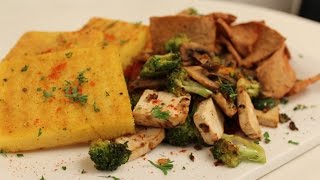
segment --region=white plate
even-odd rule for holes
[[[263,128],[263,131],[269,131],[271,138],[271,144],[262,144],[266,151],[268,162],[264,165],[249,163],[242,163],[239,167],[232,169],[224,167],[214,167],[212,158],[207,150],[197,151],[192,148],[187,148],[187,153],[180,152],[181,148],[161,146],[144,157],[121,166],[117,171],[110,173],[96,171],[89,159],[87,146],[67,147],[62,148],[24,153],[24,157],[19,158],[10,153],[7,158],[0,157],[0,179],[38,179],[42,176],[48,179],[103,179],[98,177],[111,175],[124,179],[228,179],[254,179],[260,177],[294,158],[320,143],[320,114],[319,95],[320,85],[319,83],[310,88],[304,94],[290,98],[290,102],[281,109],[291,116],[299,128],[299,132],[293,132],[288,129],[288,124],[281,125],[276,129]],[[0,21],[1,27],[0,38],[1,42],[0,57],[4,57],[23,32],[30,30],[63,31],[79,29],[90,17],[97,16],[122,19],[132,22],[142,21],[147,24],[149,16],[173,14],[187,7],[194,7],[203,13],[215,11],[230,12],[239,17],[238,22],[252,20],[264,20],[272,27],[278,30],[287,38],[287,42],[292,54],[292,63],[297,72],[298,77],[302,78],[319,73],[320,65],[319,59],[320,35],[320,24],[282,13],[255,7],[224,2],[200,1],[174,1],[164,0],[154,1],[150,0],[130,1],[113,1],[93,0],[89,1],[79,0],[73,1],[57,0],[48,2],[41,0],[17,1],[10,0],[1,2],[0,11]],[[162,157],[167,157],[174,161],[174,168],[166,177],[157,169],[152,166],[147,160],[156,160]],[[292,111],[296,104],[314,105],[316,106],[302,111]],[[187,156],[192,152],[195,157],[195,162],[191,162]],[[288,144],[288,140],[299,141],[299,146]],[[67,166],[67,171],[62,170],[61,166]],[[81,174],[82,169],[88,172],[85,174]],[[183,166],[187,170],[182,170]]]

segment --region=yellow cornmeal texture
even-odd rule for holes
[[[110,139],[127,134],[134,133],[134,122],[130,106],[129,98],[119,59],[119,52],[117,48],[113,46],[109,46],[105,48],[99,48],[77,49],[21,58],[9,59],[0,63],[0,149],[11,152],[39,149],[79,143],[83,143],[99,138],[106,139]],[[83,101],[85,95],[87,95],[87,102]]]
[[[91,30],[89,31],[63,32],[40,32],[34,31],[25,33],[18,41],[14,47],[9,52],[5,59],[16,57],[37,55],[64,50],[75,48],[82,48],[97,47],[102,45],[103,33],[100,31]]]
[[[92,18],[81,30],[72,32],[40,32],[34,31],[25,33],[18,41],[5,58],[8,59],[15,57],[35,55],[43,54],[53,52],[75,48],[105,47],[111,44],[117,46],[120,50],[120,57],[123,69],[129,66],[132,62],[132,58],[141,52],[149,39],[149,31],[147,26],[137,23],[135,24],[122,21],[99,18]]]
[[[120,47],[120,53],[123,69],[132,63],[132,57],[137,55],[145,48],[146,44],[150,38],[148,26],[143,25],[139,22],[135,23],[130,23],[122,21],[116,20],[107,19],[99,18],[93,18],[79,31],[90,31],[97,30],[101,31],[104,35],[104,44],[114,44]]]

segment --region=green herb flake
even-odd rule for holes
[[[291,120],[291,119],[288,115],[284,113],[280,113],[279,116],[279,122],[281,123],[285,123]]]
[[[93,107],[94,111],[96,112],[100,112],[100,109],[97,107],[96,102],[94,102]]]
[[[154,106],[156,107],[152,108],[151,113],[153,117],[164,120],[168,120],[170,115],[170,112],[168,111],[162,111],[162,107],[158,106]]]
[[[87,68],[86,70],[79,72],[77,77],[79,85],[83,85],[81,84],[88,82],[88,80],[84,75],[84,73],[90,70],[90,68]]]
[[[62,170],[66,171],[67,167],[65,166],[60,167],[62,168]]]
[[[285,105],[286,104],[290,101],[289,100],[285,98],[281,98],[280,101],[280,103]]]
[[[173,166],[173,161],[168,160],[168,162],[164,164],[157,164],[153,162],[150,160],[148,160],[153,166],[161,170],[165,176],[166,175],[168,174],[168,171],[172,170]]]
[[[38,136],[39,138],[42,134],[42,128],[39,128],[38,131]]]
[[[41,76],[40,78],[40,82],[41,81],[45,80],[45,76]]]
[[[7,152],[5,150],[1,149],[0,150],[0,154],[5,157],[7,157]]]
[[[65,131],[68,129],[66,128],[61,129]]]
[[[234,86],[230,83],[222,83],[220,80],[220,90],[224,95],[228,96],[231,101],[234,102],[237,96],[237,92],[236,94]]]
[[[125,40],[120,40],[119,43],[121,45],[123,45],[127,43],[128,41],[129,43],[129,39]]]
[[[16,154],[17,157],[24,157],[24,154]]]
[[[299,145],[299,142],[294,142],[296,141],[289,140],[288,143],[291,144],[295,145]]]
[[[267,132],[266,132],[263,134],[264,138],[264,142],[267,144],[271,142],[269,133]]]
[[[109,175],[107,176],[99,176],[97,177],[105,178],[109,178],[115,180],[120,180],[120,178],[113,176]]]
[[[49,98],[53,96],[54,95],[50,92],[43,90],[43,95],[45,98]]]
[[[183,165],[182,170],[186,170],[186,167],[184,166]]]
[[[45,178],[43,176],[39,179],[41,180],[45,180]]]
[[[56,91],[57,88],[56,87],[52,87],[52,92]]]
[[[39,91],[37,92],[42,91],[42,87],[41,89],[40,87],[35,90]]]
[[[199,15],[198,11],[194,8],[190,7],[189,9],[188,7],[188,15],[195,16],[195,15]]]
[[[72,52],[69,52],[64,55],[68,58],[71,58],[73,54]]]
[[[293,109],[294,111],[307,109],[307,106],[302,104],[297,104]]]
[[[25,65],[21,70],[21,72],[26,72],[28,70],[29,66],[27,65]]]

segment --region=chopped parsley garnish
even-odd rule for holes
[[[88,82],[88,80],[84,75],[84,73],[90,70],[90,68],[87,69],[83,71],[79,72],[77,77],[79,85],[83,84],[84,83]]]
[[[194,8],[190,7],[189,9],[188,7],[188,14],[192,16],[195,15],[199,15],[198,11]]]
[[[100,112],[100,109],[97,107],[96,102],[94,102],[93,107],[95,112]]]
[[[78,90],[78,87],[69,87],[68,91],[67,92],[65,91],[66,92],[65,96],[74,102],[78,102],[82,105],[86,104],[88,99],[88,96],[86,95],[81,94]]]
[[[229,99],[233,102],[234,102],[237,96],[236,91],[235,93],[234,86],[232,84],[228,83],[222,83],[221,81],[220,86],[220,90],[224,95],[228,96]]]
[[[157,164],[153,162],[150,160],[148,160],[152,165],[161,170],[164,174],[165,175],[169,174],[168,173],[168,171],[172,170],[173,166],[173,161],[172,161],[168,159],[166,163],[161,164]]]
[[[52,92],[56,91],[57,88],[56,87],[52,87]]]
[[[289,140],[288,143],[291,144],[295,145],[299,145],[299,143],[291,140]]]
[[[68,168],[65,166],[60,167],[63,169],[61,170],[65,170],[64,171]]]
[[[45,80],[45,76],[41,76],[40,80],[43,81],[41,80]]]
[[[110,178],[114,180],[120,180],[120,178],[113,176],[109,175],[107,176],[97,176],[99,177],[106,178]]]
[[[294,111],[307,109],[307,106],[305,105],[300,104],[296,105],[293,109]]]
[[[7,152],[5,150],[1,149],[0,150],[0,154],[5,157],[7,157]]]
[[[64,55],[68,58],[71,58],[73,54],[72,52],[69,52]]]
[[[281,98],[280,101],[281,104],[286,104],[290,101],[289,100],[285,98]]]
[[[154,106],[156,107],[152,108],[151,113],[153,117],[164,120],[168,120],[170,115],[170,112],[168,111],[162,111],[162,107],[158,106]]]
[[[41,180],[45,180],[45,178],[43,176],[39,179]]]
[[[268,142],[269,144],[271,140],[270,139],[269,133],[267,132],[266,132],[263,134],[264,138],[264,142],[268,144]]]
[[[39,128],[38,131],[38,136],[39,138],[42,134],[42,128]]]
[[[119,43],[120,45],[124,45],[125,43],[129,42],[129,39],[125,40],[120,40]]]
[[[40,88],[35,89],[38,91],[42,91],[42,88],[38,87]]]
[[[49,98],[53,96],[54,95],[50,92],[43,90],[43,95],[45,98]]]
[[[285,123],[291,120],[291,119],[288,115],[284,113],[280,113],[279,115],[279,119],[280,123]]]
[[[24,157],[24,154],[16,154],[17,157]]]
[[[26,72],[27,71],[29,66],[27,65],[25,65],[21,70],[21,72]]]

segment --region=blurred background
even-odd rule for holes
[[[231,1],[250,4],[260,6],[274,9],[293,14],[297,15],[313,20],[320,22],[320,0],[222,0],[225,1]]]

